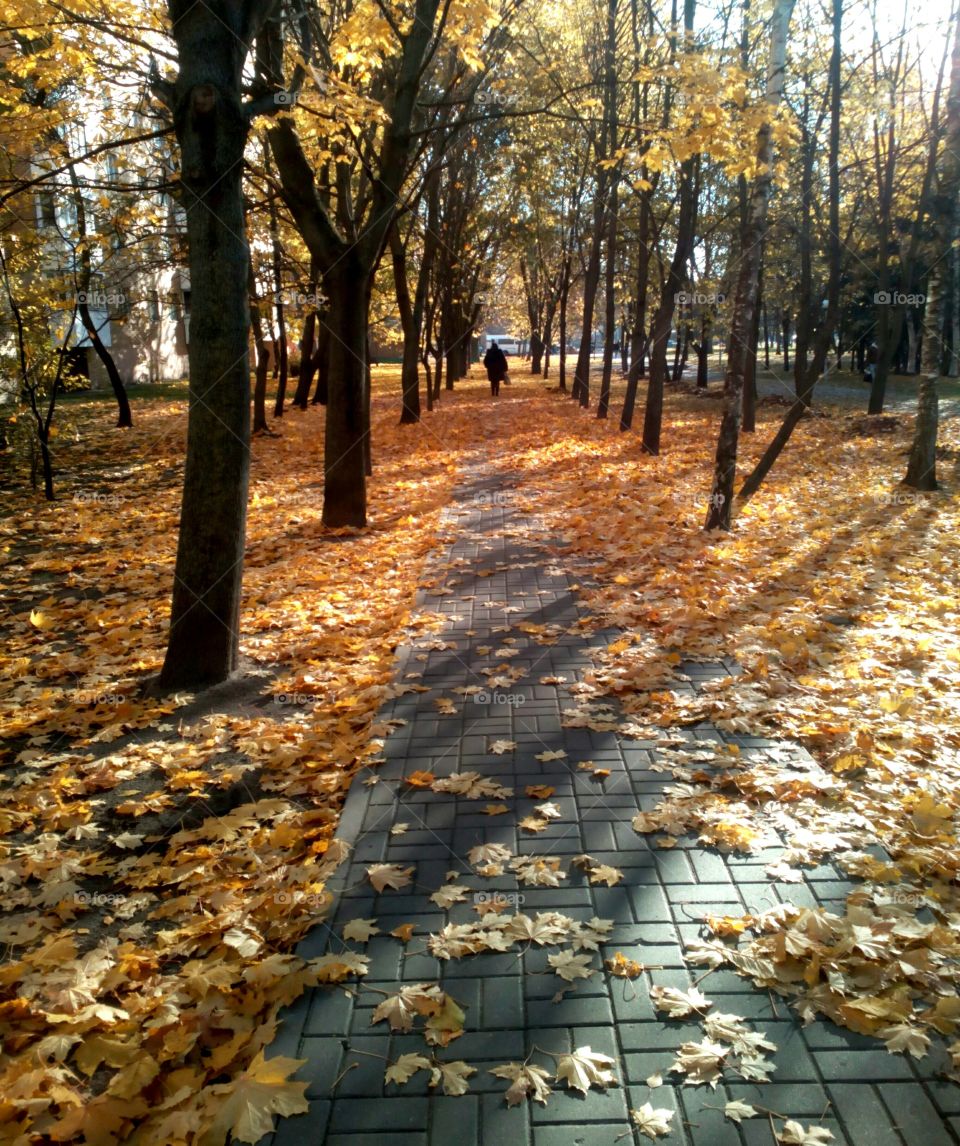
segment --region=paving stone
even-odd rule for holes
[[[938,1110],[947,1115],[960,1115],[960,1086],[952,1082],[939,1079],[933,1079],[926,1082],[924,1088],[934,1102]],[[960,1134],[957,1139],[960,1141]]]
[[[299,1048],[311,1004],[311,994],[306,992],[291,1005],[282,1009],[280,1013],[280,1023],[277,1034],[272,1043],[264,1051],[265,1058],[282,1057],[298,1058]]]
[[[339,1075],[345,1054],[350,1046],[346,1039],[334,1037],[306,1037],[301,1040],[299,1057],[308,1060],[297,1072],[297,1078],[309,1080],[306,1094],[308,1098],[330,1098],[335,1082]]]
[[[771,1082],[762,1085],[731,1080],[727,1085],[731,1098],[777,1111],[787,1116],[806,1119],[818,1118],[828,1109],[829,1101],[827,1091],[821,1083],[810,1084]]]
[[[855,1143],[873,1143],[877,1146],[900,1146],[901,1140],[883,1103],[876,1088],[864,1082],[832,1083],[826,1088],[835,1113],[846,1129],[849,1137]]]
[[[303,1030],[304,1036],[339,1035],[346,1035],[350,1025],[354,1004],[353,999],[342,990],[335,988],[322,988],[311,993],[309,1011]]]
[[[492,1094],[483,1094],[481,1102],[481,1130],[479,1141],[484,1146],[492,1144],[507,1146],[530,1146],[531,1134],[527,1103],[508,1108],[502,1096],[509,1084],[506,1080],[501,1080],[501,1092]],[[435,1146],[446,1146],[438,1140]]]
[[[272,1146],[302,1146],[306,1142],[331,1142],[325,1135],[332,1105],[329,1101],[311,1101],[309,1111],[303,1114],[278,1120],[276,1130],[272,1137]],[[266,1146],[263,1139],[257,1146]]]
[[[837,1081],[844,1080],[871,1082],[913,1079],[910,1065],[903,1056],[893,1055],[884,1050],[864,1051],[814,1051],[813,1056],[824,1078]]]
[[[645,1084],[646,1080],[656,1074],[666,1075],[680,1045],[679,1043],[669,1048],[626,1054],[623,1059],[623,1073],[626,1081],[634,1085]],[[699,1029],[696,1037],[702,1037],[703,1031]]]
[[[455,1096],[435,1095],[430,1104],[430,1137],[436,1143],[455,1143],[472,1144],[480,1142],[480,1097],[471,1095]]]
[[[555,1026],[602,1025],[613,1022],[613,1014],[609,999],[605,996],[598,996],[582,998],[572,997],[567,995],[557,1004],[536,1000],[529,1000],[527,1006],[527,1018],[531,1024],[544,1027]]]
[[[394,1131],[394,1132],[371,1131],[364,1133],[332,1134],[321,1140],[324,1146],[428,1146],[429,1138],[425,1131],[415,1132]]]
[[[612,1146],[623,1134],[629,1133],[627,1121],[610,1123],[553,1125],[545,1124],[535,1125],[533,1131],[533,1146]]]
[[[678,1047],[684,1042],[697,1040],[702,1037],[702,1029],[699,1025],[674,1022],[649,1021],[651,1022],[620,1022],[617,1027],[623,1049],[629,1051],[653,1051],[672,1050]]]
[[[377,1098],[384,1093],[384,1073],[390,1045],[390,1034],[368,1034],[350,1036],[347,1047],[339,1064],[340,1077],[335,1092],[336,1102],[344,1098],[369,1096]],[[322,1051],[318,1060],[318,1068],[329,1071],[329,1060]],[[309,1049],[309,1040],[305,1040],[305,1048]]]
[[[646,923],[657,922],[672,924],[673,918],[667,899],[662,888],[657,885],[641,885],[627,888],[635,919]]]
[[[488,977],[483,983],[482,998],[482,1021],[484,1028],[502,1029],[518,1022],[524,1015],[522,982],[519,976]]]
[[[936,1108],[928,1095],[914,1083],[885,1083],[877,1089],[894,1125],[907,1143],[921,1143],[925,1146],[949,1146],[956,1141],[952,1132],[944,1126]]]
[[[739,1014],[778,1045],[774,1081],[764,1086],[734,1081],[711,1092],[667,1084],[652,1093],[643,1080],[668,1069],[680,1044],[704,1037],[699,1023],[661,1022],[648,997],[651,982],[687,989],[701,970],[683,963],[683,946],[700,935],[700,917],[771,906],[782,894],[798,904],[842,903],[851,886],[831,863],[804,871],[804,883],[777,888],[763,870],[781,854],[778,847],[745,857],[703,848],[691,834],[664,851],[631,827],[638,807],[655,807],[672,780],[648,769],[658,754],[651,742],[562,726],[561,712],[574,706],[566,688],[538,683],[548,673],[581,682],[595,667],[591,653],[619,637],[618,629],[580,633],[581,605],[571,589],[579,568],[546,574],[563,560],[533,544],[500,474],[491,482],[480,467],[469,472],[426,575],[454,590],[447,598],[418,592],[418,608],[446,617],[437,633],[397,649],[397,678],[416,672],[431,692],[394,697],[380,715],[408,721],[386,738],[376,786],[355,785],[349,792],[337,835],[354,845],[351,862],[330,884],[337,898],[333,913],[297,946],[305,959],[343,948],[341,926],[351,918],[376,918],[383,933],[358,948],[371,960],[357,1000],[340,988],[314,989],[284,1012],[272,1053],[304,1058],[310,1113],[280,1122],[270,1146],[315,1142],[338,1146],[609,1146],[630,1131],[628,1110],[647,1101],[676,1110],[670,1146],[769,1146],[768,1120],[748,1120],[740,1129],[718,1111],[728,1094],[821,1125],[852,1146],[954,1142],[960,1138],[960,1088],[932,1077],[935,1062],[914,1064],[878,1048],[878,1043],[819,1021],[804,1029],[787,1005],[726,968],[712,974],[703,986],[718,1012]],[[505,911],[558,912],[584,922],[595,914],[614,923],[613,936],[591,960],[595,968],[617,951],[658,969],[631,983],[597,974],[553,1002],[560,983],[547,964],[554,947],[438,960],[423,951],[426,935],[450,924],[473,922],[479,896],[505,895]],[[410,1051],[425,1052],[421,1018],[409,1034],[369,1024],[376,1004],[402,983],[438,981],[466,1010],[465,1034],[435,1054],[443,1062],[461,1058],[477,1068],[468,1096],[451,1097],[430,1089],[426,1071],[402,1088],[384,1084],[384,1063]],[[492,1066],[586,1046],[615,1058],[622,1086],[582,1097],[558,1087],[547,1106],[504,1104],[508,1082],[489,1073]],[[521,887],[513,873],[480,881],[465,860],[473,846],[501,842],[514,854],[559,855],[569,873],[558,888]],[[417,768],[443,776],[472,769],[514,789],[506,816],[488,817],[481,802],[408,787],[401,781]],[[563,817],[538,835],[517,832],[517,820],[537,802],[522,793],[529,784],[550,784]],[[688,743],[739,743],[745,756],[769,758],[774,739],[730,735],[703,723],[677,734]],[[528,672],[513,688],[490,689],[481,671],[500,662],[476,650],[485,645],[518,649],[510,664]],[[414,880],[403,890],[373,894],[365,867],[380,861],[415,866]],[[591,885],[568,861],[580,851],[623,871],[623,881],[612,887]],[[472,890],[467,900],[443,912],[428,898],[452,870]],[[686,662],[691,697],[704,683],[737,670],[733,662]],[[573,628],[548,647],[517,629],[523,620]],[[575,765],[587,758],[612,770],[602,786]],[[408,921],[417,927],[409,946],[384,933]],[[488,697],[482,704],[452,690],[475,682]],[[494,756],[489,749],[494,739],[514,739],[517,750]],[[456,714],[439,715],[434,702],[440,695],[454,699]],[[563,748],[561,761],[537,761],[543,750]],[[434,635],[456,647],[430,650]],[[399,821],[410,826],[400,837],[388,832]]]
[[[624,1090],[620,1087],[612,1087],[604,1091],[592,1087],[586,1095],[557,1089],[545,1105],[531,1104],[531,1116],[534,1127],[544,1123],[568,1123],[581,1124],[593,1122],[627,1121],[628,1115]]]
[[[427,1127],[429,1102],[428,1098],[399,1096],[391,1097],[389,1101],[376,1101],[368,1097],[338,1098],[334,1100],[329,1124],[331,1133],[354,1133],[364,1132],[387,1134],[399,1131],[425,1131]]]
[[[689,1127],[691,1137],[696,1146],[740,1146],[741,1138],[739,1129],[735,1123],[725,1117],[723,1110],[713,1108],[722,1106],[726,1099],[722,1096],[716,1095],[713,1102],[707,1105],[702,1096],[702,1088],[692,1088],[682,1087],[679,1091],[680,1104]],[[658,1105],[657,1097],[660,1090],[656,1090],[651,1097],[651,1101]]]

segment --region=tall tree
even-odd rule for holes
[[[238,666],[240,605],[249,471],[250,409],[249,351],[249,253],[246,240],[242,186],[244,151],[256,104],[242,102],[242,77],[252,45],[274,5],[274,0],[169,0],[169,12],[179,65],[175,82],[156,79],[154,89],[172,111],[181,160],[181,182],[187,215],[191,290],[190,397],[186,459],[168,644],[159,683],[166,688],[200,687],[223,680]]]
[[[714,477],[705,528],[730,528],[742,410],[742,396],[759,286],[760,249],[765,230],[773,176],[773,120],[781,101],[785,80],[787,36],[795,0],[775,0],[771,25],[765,96],[765,114],[758,132],[756,152],[756,170],[749,202],[730,328],[730,346],[724,389],[724,405],[716,452]]]
[[[943,336],[946,314],[946,284],[950,269],[950,257],[957,237],[958,201],[960,194],[960,16],[955,14],[950,86],[947,104],[943,147],[936,173],[936,189],[930,200],[930,212],[934,234],[933,262],[927,284],[923,331],[923,344],[917,421],[904,483],[917,490],[933,490],[937,488],[936,451],[938,424],[938,380],[943,367]]]
[[[589,379],[596,297],[600,278],[602,248],[605,238],[605,219],[609,209],[615,170],[611,165],[616,126],[616,100],[617,92],[616,61],[618,0],[606,0],[606,18],[603,42],[602,68],[594,80],[602,90],[602,111],[600,121],[592,132],[596,172],[589,254],[583,280],[583,298],[581,340],[577,358],[571,395],[583,408],[589,405],[590,383]]]

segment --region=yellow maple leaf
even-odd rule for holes
[[[219,1108],[205,1139],[214,1142],[216,1134],[230,1133],[237,1142],[254,1143],[273,1130],[275,1113],[284,1116],[307,1112],[310,1106],[304,1096],[308,1082],[289,1082],[289,1076],[307,1061],[280,1056],[266,1060],[262,1049],[246,1070],[233,1081],[224,1085],[211,1087],[206,1093],[219,1100]]]

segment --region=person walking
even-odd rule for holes
[[[495,397],[499,396],[500,384],[507,373],[507,363],[506,356],[495,341],[492,342],[485,355],[483,361],[491,387],[491,395]]]
[[[864,373],[864,381],[868,383],[872,384],[876,375],[876,369],[879,358],[879,351],[877,343],[873,341],[868,348],[866,356],[866,363]]]

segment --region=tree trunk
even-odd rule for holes
[[[671,378],[672,383],[679,383],[682,379],[689,353],[690,335],[690,324],[685,321],[682,325],[682,330],[678,327]]]
[[[325,488],[323,522],[329,527],[366,526],[366,451],[364,441],[367,433],[366,388],[367,328],[366,324],[368,291],[366,277],[349,257],[324,279],[329,301],[328,325],[336,336],[330,338],[327,357],[329,397],[325,428]]]
[[[317,318],[315,310],[312,306],[304,319],[300,344],[301,357],[298,374],[298,384],[293,401],[294,405],[306,411],[310,397],[310,391],[313,374],[313,364],[315,341],[315,333]],[[313,284],[313,293],[315,293],[315,284]]]
[[[79,317],[94,350],[105,369],[118,406],[117,428],[132,428],[132,418],[127,392],[111,353],[105,345],[91,316],[88,299],[91,277],[91,254],[87,241],[86,212],[76,167],[71,165],[69,171],[73,197],[77,218],[79,257],[79,282],[77,310]]]
[[[712,316],[708,309],[702,314],[700,336],[697,353],[698,357],[697,366],[697,389],[707,389],[709,384],[709,355],[712,326]]]
[[[613,364],[614,342],[616,330],[616,301],[615,297],[618,203],[617,185],[615,178],[610,191],[610,202],[607,223],[605,281],[605,323],[601,386],[597,409],[597,418],[604,419],[608,416]]]
[[[906,327],[907,341],[906,374],[911,375],[917,372],[918,340],[917,324],[914,313],[908,309],[905,313],[904,319]]]
[[[789,311],[785,308],[782,313],[782,329],[783,351],[783,369],[784,373],[789,372],[790,368],[789,342],[791,326],[791,319]]]
[[[761,244],[766,228],[767,213],[771,189],[773,151],[772,120],[783,93],[788,29],[795,0],[775,0],[771,23],[769,59],[766,82],[767,114],[758,133],[757,148],[757,174],[752,188],[743,239],[743,246],[730,331],[730,347],[724,395],[724,409],[718,438],[713,485],[705,528],[730,529],[742,406],[742,394],[757,299]]]
[[[764,341],[764,358],[766,371],[770,369],[770,335],[767,305],[765,299],[761,302],[762,310],[762,317]]]
[[[798,296],[794,361],[794,392],[799,397],[804,387],[809,345],[811,337],[813,300],[812,295],[812,208],[814,164],[818,140],[810,133],[808,122],[810,111],[810,88],[806,86],[804,97],[802,158],[800,196],[800,229],[798,238],[799,256]]]
[[[951,255],[951,289],[949,299],[950,331],[950,353],[947,374],[954,379],[960,376],[960,244],[955,242],[953,251]]]
[[[629,430],[632,426],[639,381],[643,371],[647,347],[646,330],[646,312],[650,255],[649,232],[649,192],[645,191],[641,193],[637,254],[636,299],[631,343],[630,366],[619,425],[622,432]]]
[[[278,382],[274,410],[274,418],[283,416],[289,368],[287,346],[287,334],[286,317],[282,291],[283,291],[281,250],[278,232],[278,224],[275,200],[271,196],[270,203],[270,221],[272,248],[273,276],[277,330],[276,355],[275,367],[279,367]],[[264,145],[265,160],[269,158],[269,153]]]
[[[567,341],[567,326],[568,304],[571,281],[571,258],[569,252],[565,257],[559,303],[559,338],[560,342],[558,374],[558,389],[564,393],[567,389],[566,375]]]
[[[406,250],[400,232],[395,227],[391,233],[390,246],[396,297],[403,335],[403,345],[401,375],[402,403],[400,424],[412,424],[420,421],[420,400],[418,367],[420,332],[410,295],[406,265]]]
[[[260,308],[256,293],[256,285],[252,274],[250,280],[250,318],[255,350],[255,380],[253,400],[253,434],[263,433],[267,431],[266,407],[265,403],[270,357],[263,333]]]
[[[611,144],[616,137],[616,95],[617,79],[616,68],[617,8],[618,0],[606,0],[606,29],[603,68],[603,83],[604,87],[602,121],[595,149],[598,169],[594,203],[590,249],[583,287],[583,318],[581,326],[581,338],[571,395],[584,408],[589,407],[590,365],[593,336],[594,311],[601,267],[601,249],[604,239],[604,222],[610,206],[612,169],[605,164],[614,149]]]
[[[190,398],[185,473],[168,645],[159,683],[167,689],[200,687],[224,680],[238,664],[240,607],[250,455],[249,304],[249,254],[245,236],[242,179],[248,124],[239,101],[244,47],[254,35],[250,6],[211,2],[201,5],[171,0],[170,9],[180,68],[175,87],[175,128],[181,156],[181,180],[190,204],[187,213],[191,289]]]
[[[318,323],[316,347],[310,362],[308,381],[316,374],[316,383],[310,404],[326,406],[328,402],[329,352],[331,341],[330,329],[324,319],[318,318]]]
[[[827,244],[828,264],[827,308],[816,333],[812,355],[795,400],[777,433],[742,487],[739,497],[744,504],[757,490],[779,456],[799,422],[811,405],[814,388],[825,366],[840,308],[841,272],[840,201],[839,173],[842,99],[841,68],[841,51],[843,0],[832,0],[832,49],[829,68],[830,126],[827,163],[828,179],[828,216],[829,220]]]
[[[757,367],[757,354],[759,343],[760,304],[762,296],[763,261],[763,253],[761,250],[761,263],[758,275],[758,303],[755,309],[750,351],[747,360],[747,371],[744,384],[743,415],[742,432],[754,433],[756,428],[756,413],[757,391],[756,373]]]
[[[934,226],[935,244],[927,287],[923,335],[923,352],[917,421],[906,474],[904,480],[906,485],[919,490],[938,489],[936,470],[936,448],[938,425],[938,379],[942,366],[946,295],[945,288],[946,271],[957,224],[957,200],[960,195],[960,16],[954,14],[955,21],[950,88],[947,104],[946,126],[935,195],[931,197],[930,212]]]
[[[642,448],[644,452],[656,456],[660,452],[664,388],[667,371],[667,343],[673,324],[677,295],[684,283],[693,246],[696,221],[698,189],[695,176],[698,160],[695,156],[684,161],[680,169],[680,197],[677,227],[677,242],[666,280],[662,285],[660,302],[652,325],[650,367],[645,409]],[[692,28],[692,10],[689,21]]]

